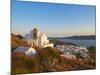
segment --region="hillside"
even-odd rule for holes
[[[77,46],[75,44],[66,42],[62,42],[55,39],[49,40],[51,42],[49,43],[54,43],[54,47],[56,45],[72,45]]]
[[[28,56],[24,53],[18,52],[12,53],[12,75],[19,74],[35,73],[48,72],[52,72],[67,71],[80,70],[95,69],[96,62],[95,61],[95,53],[89,52],[89,55],[91,55],[91,58],[88,60],[87,60],[80,58],[79,54],[75,60],[74,59],[72,60],[73,59],[68,59],[65,57],[61,56],[61,55],[58,49],[54,48],[50,48],[50,47],[45,48],[33,47],[38,51],[38,55],[34,56],[35,57]],[[92,48],[89,49],[92,50]]]
[[[21,35],[16,35],[12,33],[11,34],[11,48],[14,49],[20,46],[28,46],[27,42],[25,41]]]

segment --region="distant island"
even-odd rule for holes
[[[81,36],[76,36],[64,37],[47,37],[50,39],[69,39],[82,40],[95,40],[96,39],[96,35],[79,35]]]

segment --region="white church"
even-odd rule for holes
[[[34,28],[31,32],[25,35],[25,38],[28,43],[30,46],[31,47],[18,46],[20,47],[16,48],[15,52],[22,52],[28,55],[28,56],[32,56],[37,55],[37,53],[36,49],[33,48],[33,45],[35,45],[42,48],[47,47],[53,47],[54,44],[49,42],[49,39],[48,41],[47,37],[45,33],[41,33],[37,28]]]
[[[49,40],[47,38],[46,34],[41,32],[36,28],[35,28],[27,34],[25,36],[26,41],[27,39],[28,44],[32,46],[33,45],[35,45],[42,48],[47,47],[53,47],[54,44],[49,42]]]

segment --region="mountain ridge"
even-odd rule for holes
[[[77,35],[75,36],[63,37],[47,37],[50,39],[70,39],[81,40],[79,39],[85,40],[94,39],[95,40],[96,39],[96,35],[79,35],[81,36]]]

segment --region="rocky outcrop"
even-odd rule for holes
[[[12,33],[11,34],[11,48],[14,49],[20,46],[28,46],[27,42],[24,40],[26,39],[24,39],[20,36],[18,34],[18,36]]]

